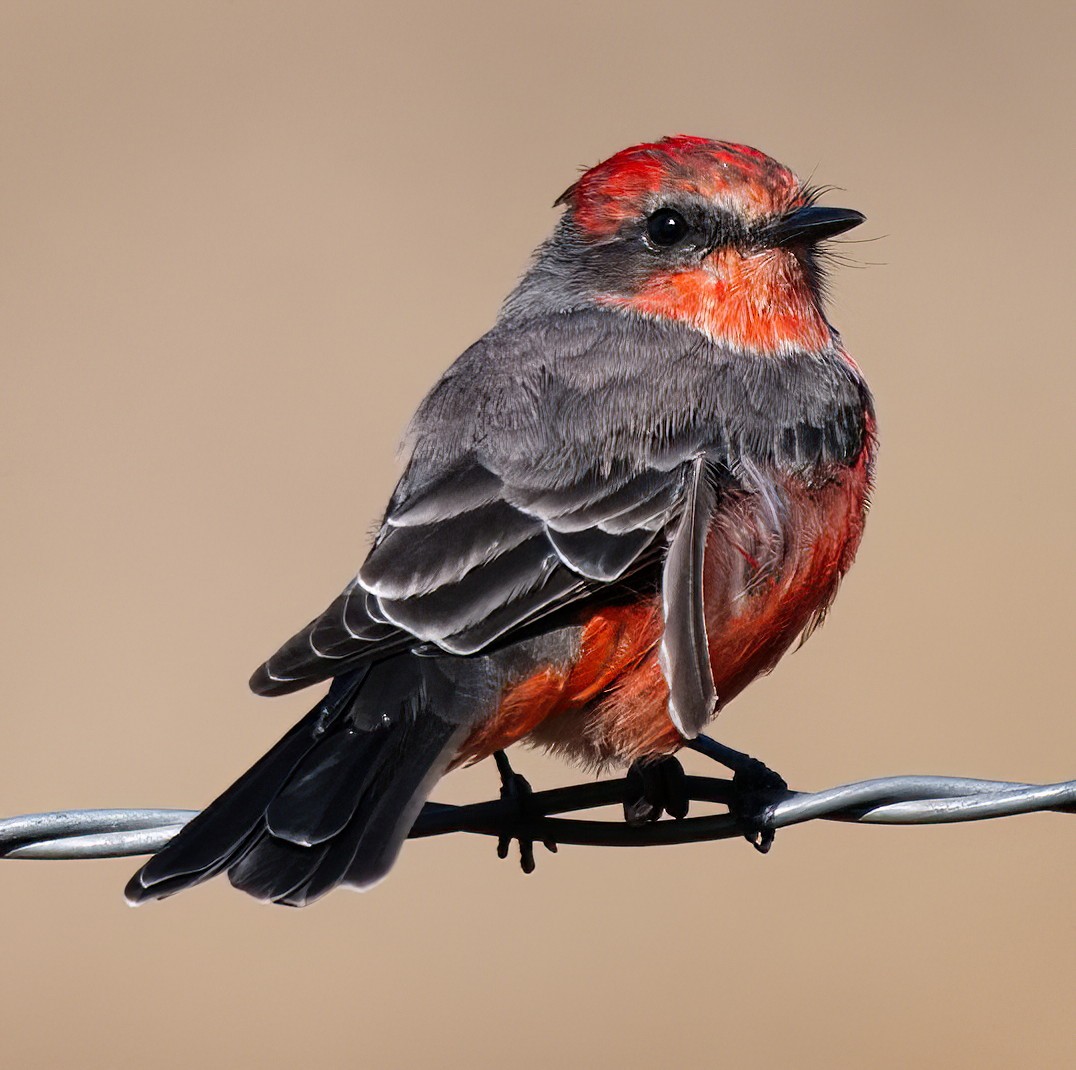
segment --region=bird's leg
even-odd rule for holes
[[[689,803],[685,773],[681,764],[675,757],[668,755],[655,755],[636,760],[627,772],[624,802],[624,818],[629,825],[640,826],[658,820],[664,811],[676,820],[685,817],[688,811]]]
[[[503,830],[498,839],[497,853],[500,858],[506,858],[513,839],[518,840],[520,853],[520,865],[524,873],[531,873],[535,869],[534,850],[534,840],[527,835],[535,815],[531,803],[532,789],[524,777],[513,770],[506,754],[502,749],[493,754],[501,780],[500,799],[515,812],[504,820]],[[555,853],[558,847],[554,842],[544,841],[545,848]]]
[[[783,798],[788,789],[786,781],[778,774],[763,763],[747,754],[726,746],[704,735],[700,735],[686,743],[688,747],[718,762],[733,771],[733,784],[737,790],[729,805],[730,812],[744,825],[746,839],[762,853],[767,853],[773,844],[776,831],[767,826],[771,808]]]

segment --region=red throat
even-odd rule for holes
[[[686,322],[710,337],[714,342],[742,350],[771,354],[795,351],[819,352],[829,346],[832,332],[820,309],[799,257],[789,249],[773,249],[747,255],[731,248],[713,252],[703,264],[686,270],[656,273],[638,292],[629,296],[613,295],[603,298],[602,303],[652,316]]]
[[[633,279],[630,291],[612,289],[598,299],[602,304],[690,324],[721,345],[766,354],[799,351],[817,352],[831,346],[831,331],[820,308],[808,267],[795,249],[784,247],[752,250],[728,244],[692,266],[653,266],[653,273],[641,286]],[[678,136],[628,148],[587,171],[560,199],[570,207],[574,224],[589,240],[599,243],[617,239],[626,223],[643,218],[665,197],[687,197],[713,203],[748,225],[778,217],[805,203],[805,189],[792,172],[764,153],[747,146],[695,137]]]

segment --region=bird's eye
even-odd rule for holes
[[[668,248],[678,243],[687,235],[689,228],[687,222],[679,212],[669,208],[660,208],[648,217],[646,225],[647,236],[654,246],[660,248]]]

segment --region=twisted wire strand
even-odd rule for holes
[[[786,792],[768,807],[763,825],[775,829],[820,819],[870,824],[911,825],[982,820],[1041,811],[1076,812],[1076,780],[1044,785],[952,777],[914,776],[881,777],[814,792]],[[619,779],[536,792],[529,799],[527,820],[522,820],[514,803],[498,800],[458,806],[427,802],[410,834],[411,839],[458,832],[502,836],[506,830],[548,843],[599,846],[647,846],[716,840],[741,836],[745,830],[731,813],[663,820],[637,828],[619,821],[567,819],[555,815],[622,803],[627,781]],[[89,809],[57,811],[0,819],[0,859],[76,859],[149,855],[162,849],[198,811],[181,809]],[[735,793],[731,780],[687,776],[687,793],[693,802],[729,804]]]

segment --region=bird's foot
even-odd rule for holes
[[[519,843],[520,866],[524,873],[531,873],[535,869],[534,846],[535,841],[530,834],[534,821],[542,815],[535,812],[532,802],[533,792],[527,780],[513,770],[505,753],[499,750],[494,756],[501,779],[500,798],[510,812],[503,818],[502,830],[498,838],[497,853],[499,858],[506,859],[513,839]],[[556,854],[557,844],[551,841],[543,841],[547,850]]]
[[[745,838],[761,853],[766,854],[774,844],[775,831],[770,825],[773,807],[784,797],[788,790],[787,782],[778,774],[760,761],[743,752],[737,751],[700,734],[687,745],[726,766],[734,773],[732,782],[735,790],[728,804],[730,812],[743,827]]]
[[[686,777],[682,766],[676,758],[668,755],[636,760],[627,772],[624,803],[624,817],[627,824],[637,827],[656,821],[665,813],[678,820],[687,815],[690,800],[688,795]]]
[[[729,805],[730,812],[743,827],[745,838],[762,854],[768,853],[774,842],[776,830],[769,825],[773,806],[783,798],[788,789],[787,783],[781,776],[757,759],[751,761],[735,771],[732,781],[735,791]]]

